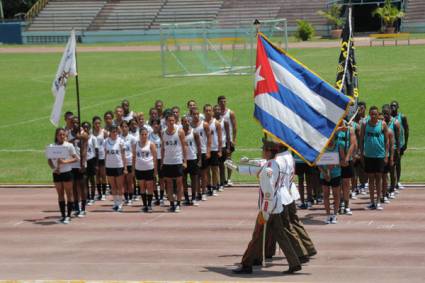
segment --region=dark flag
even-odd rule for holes
[[[341,50],[337,71],[336,88],[345,94],[353,99],[354,105],[350,109],[349,114],[348,112],[349,117],[353,116],[357,108],[357,102],[359,93],[358,86],[358,79],[357,66],[355,58],[355,49],[353,40],[352,17],[352,9],[349,5],[346,10],[346,19],[345,24],[342,35]]]

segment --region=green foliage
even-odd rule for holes
[[[386,0],[384,6],[378,8],[373,11],[372,15],[374,16],[378,16],[383,20],[385,27],[393,27],[394,23],[399,19],[403,18],[405,15],[405,13],[401,11],[391,3],[391,0]]]
[[[327,19],[330,25],[331,24],[332,25],[334,29],[338,29],[342,28],[343,24],[344,24],[344,20],[341,16],[341,12],[342,6],[337,4],[333,4],[327,11],[319,10],[318,13],[320,15]]]
[[[315,33],[314,26],[313,28],[312,24],[305,20],[297,20],[297,23],[298,27],[295,35],[297,39],[304,41],[310,40],[313,37]]]

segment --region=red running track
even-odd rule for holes
[[[211,281],[248,281],[311,282],[425,282],[425,192],[423,188],[403,190],[397,199],[386,205],[384,211],[368,211],[363,208],[367,205],[367,197],[353,201],[353,216],[339,216],[337,225],[323,225],[324,213],[322,205],[311,210],[298,212],[318,249],[318,255],[306,265],[300,273],[292,276],[285,276],[280,273],[288,267],[281,254],[264,268],[255,268],[253,275],[241,276],[232,274],[231,269],[238,263],[250,238],[256,214],[257,188],[230,188],[196,207],[184,207],[179,215],[166,212],[166,208],[154,207],[154,214],[140,213],[140,202],[132,207],[125,207],[123,213],[114,213],[111,209],[112,201],[99,202],[88,208],[88,217],[74,220],[69,225],[57,224],[58,214],[55,191],[51,189],[20,189],[0,188],[0,279],[33,280],[61,280],[136,280],[181,281],[188,280]]]

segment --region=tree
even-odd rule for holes
[[[319,10],[318,13],[320,15],[327,19],[330,24],[332,25],[333,29],[341,29],[344,23],[344,19],[341,16],[341,11],[342,7],[341,5],[333,4],[327,11]]]
[[[405,15],[405,13],[399,10],[396,6],[392,5],[391,0],[386,0],[384,6],[378,8],[373,11],[372,15],[374,16],[378,16],[382,19],[384,24],[386,28],[390,28],[394,27],[394,23],[399,19],[403,18]]]

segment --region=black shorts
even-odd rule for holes
[[[323,186],[332,187],[336,187],[340,186],[341,182],[341,177],[334,177],[336,178],[332,178],[329,182],[324,179],[320,179],[321,183]]]
[[[96,171],[97,159],[95,158],[91,158],[93,159],[87,160],[87,165],[86,172],[88,176],[94,176],[96,175]]]
[[[84,176],[84,175],[80,170],[79,168],[72,168],[72,178],[74,181],[77,180],[82,180]]]
[[[295,163],[295,174],[298,175],[310,174],[310,169],[311,167],[306,163]]]
[[[219,159],[219,163],[224,163],[226,161],[227,157],[227,148],[225,147],[223,147],[221,152],[222,152],[221,158],[220,156]]]
[[[209,166],[219,166],[219,162],[218,151],[211,151],[211,156],[209,160]]]
[[[124,168],[106,168],[106,175],[112,177],[116,177],[120,176],[124,174]]]
[[[98,159],[97,162],[98,166],[105,166],[105,159]]]
[[[155,176],[154,175],[154,169],[150,169],[152,170],[135,170],[136,179],[139,180],[149,181],[153,181]]]
[[[164,177],[167,178],[175,178],[183,176],[183,168],[182,164],[177,164],[169,165],[165,164],[163,165],[162,166],[162,172]]]
[[[157,159],[158,176],[158,178],[163,178],[163,174],[161,169],[162,159]]]
[[[130,164],[130,166],[127,166],[127,174],[132,173],[133,168]]]
[[[343,179],[346,178],[352,178],[354,176],[354,172],[352,162],[350,161],[348,166],[345,167],[341,166],[341,175]]]
[[[72,171],[67,171],[69,172],[65,172],[58,174],[53,173],[53,181],[56,182],[67,182],[72,181],[73,176],[72,175]]]
[[[232,141],[230,144],[230,151],[232,154],[235,150],[235,147]]]
[[[365,168],[365,172],[369,174],[379,173],[383,173],[385,165],[384,158],[372,158],[366,157],[364,158]]]
[[[386,174],[391,172],[393,167],[394,166],[389,165],[389,163],[387,163],[384,167],[384,169],[383,173]]]
[[[209,165],[209,161],[209,160],[211,160],[206,158],[206,154],[204,153],[202,153],[201,158],[201,170],[207,169]]]
[[[187,160],[187,166],[184,170],[184,173],[187,174],[194,175],[198,175],[199,173],[198,160],[196,159],[194,160]]]

